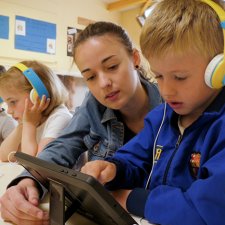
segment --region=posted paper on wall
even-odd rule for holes
[[[16,16],[15,25],[15,49],[18,49],[27,51],[31,51],[49,54],[55,54],[56,52],[56,24],[51,23],[20,16]]]

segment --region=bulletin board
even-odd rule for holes
[[[7,16],[0,15],[0,39],[9,39],[9,17]]]
[[[37,52],[55,55],[56,51],[56,24],[51,23],[43,21],[33,19],[21,16],[16,16],[15,21],[15,49],[19,49],[21,50]]]
[[[67,27],[67,56],[69,56],[73,57],[74,49],[74,43],[78,34],[81,30],[82,29],[78,29],[74,27]]]

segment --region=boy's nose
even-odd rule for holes
[[[169,98],[167,97],[174,96],[176,93],[176,87],[172,84],[168,83],[164,83],[161,88],[161,95],[165,98]]]

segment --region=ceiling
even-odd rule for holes
[[[102,0],[105,4],[106,2],[106,6],[109,11],[124,11],[129,10],[133,8],[141,7],[143,11],[151,5],[152,1],[153,0]]]

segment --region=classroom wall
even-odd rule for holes
[[[73,65],[72,57],[67,56],[67,27],[75,27],[82,30],[85,26],[77,24],[77,17],[84,17],[93,21],[104,20],[120,23],[121,17],[120,12],[109,12],[102,1],[98,0],[47,0],[0,0],[0,15],[9,16],[9,39],[0,39],[0,63],[8,67],[19,61],[26,59],[34,59],[39,60],[49,66],[55,71],[60,74],[70,74],[80,76],[76,66]],[[14,49],[14,41],[15,19],[15,15],[22,16],[34,19],[57,24],[56,45],[56,54],[54,55]]]
[[[141,57],[141,64],[147,73],[147,75],[150,79],[151,80],[155,82],[155,80],[151,71],[150,68],[149,64],[145,58],[141,53],[139,40],[140,38],[141,31],[141,27],[137,21],[136,17],[140,14],[141,10],[141,8],[136,8],[126,11],[122,12],[121,17],[121,22],[122,26],[126,29],[133,41],[135,47],[139,50]]]
[[[79,107],[87,91],[85,84],[77,68],[73,63],[73,58],[68,56],[67,55],[67,27],[75,27],[79,29],[84,29],[85,26],[78,24],[78,17],[83,17],[91,20],[98,21],[102,20],[114,22],[121,25],[125,28],[132,39],[137,48],[139,45],[139,39],[140,27],[136,20],[136,17],[141,9],[133,9],[128,11],[112,12],[107,10],[104,3],[100,0],[37,0],[0,0],[0,15],[9,16],[9,39],[0,39],[0,64],[4,65],[7,68],[22,60],[39,60],[54,70],[57,74],[77,76],[76,92],[74,97],[75,105]],[[15,22],[15,16],[22,16],[33,19],[53,23],[57,25],[56,30],[56,51],[55,55],[48,54],[29,51],[19,50],[14,48]]]
[[[121,12],[121,16],[120,23],[127,31],[132,39],[133,43],[134,43],[135,47],[139,49],[139,40],[141,29],[141,27],[137,21],[136,17],[138,16],[141,10],[141,8],[136,8],[134,9],[133,9]]]

